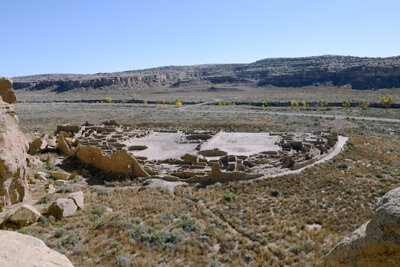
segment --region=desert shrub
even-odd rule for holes
[[[343,100],[342,102],[342,106],[345,107],[350,107],[351,103],[351,101],[347,100]]]
[[[97,206],[90,212],[94,215],[96,215],[100,217],[106,210],[107,209],[103,206]]]
[[[70,193],[74,192],[74,188],[70,187],[63,187],[59,189],[55,192],[57,193],[61,193],[62,194],[66,193]]]
[[[223,195],[223,199],[228,202],[233,202],[237,200],[237,196],[230,191],[229,189],[226,189]]]
[[[319,106],[323,107],[321,106],[327,106],[328,104],[328,100],[326,99],[319,99],[318,102]]]
[[[63,236],[62,235],[66,232],[64,229],[60,228],[61,229],[57,229],[55,232],[54,236],[55,238],[59,238]]]
[[[394,102],[394,98],[391,96],[387,96],[389,97],[382,97],[380,100],[381,103],[383,107],[388,108],[390,108],[391,104]]]
[[[340,165],[339,163],[337,167],[340,169],[347,169],[348,168],[348,164],[346,163],[340,163]]]
[[[47,195],[43,197],[36,203],[39,204],[46,204],[50,203],[50,202],[52,199],[52,197],[48,195]]]
[[[378,195],[381,196],[385,195],[388,191],[384,189],[382,189],[378,191]]]
[[[356,146],[354,142],[350,140],[349,140],[346,142],[345,151],[348,152],[354,149]]]
[[[108,191],[102,188],[93,188],[92,187],[91,192],[93,192],[97,193],[98,196],[103,195],[108,195]]]
[[[360,107],[367,107],[371,104],[366,100],[361,100],[360,105]]]
[[[61,186],[64,185],[64,182],[62,181],[56,181],[53,183],[57,186]]]
[[[355,193],[355,189],[351,188],[348,188],[346,191],[346,195],[347,194],[351,195]]]
[[[290,250],[291,252],[297,255],[299,253],[303,250],[302,246],[298,244],[294,245],[290,248]]]
[[[262,102],[262,106],[265,107],[269,106],[270,102],[269,100],[265,100]]]
[[[53,171],[57,169],[57,168],[54,164],[50,163],[45,163],[44,166],[45,169],[51,171]]]
[[[76,233],[72,232],[67,237],[63,239],[62,238],[61,244],[66,247],[68,248],[77,244],[78,240],[78,237]]]
[[[111,97],[107,97],[106,100],[107,103],[112,103],[112,98]]]
[[[183,231],[188,232],[193,232],[197,230],[197,227],[195,218],[189,217],[191,216],[184,214],[186,215],[182,215],[180,219],[180,223],[176,226],[172,228],[174,229],[178,229],[179,228],[183,229]]]
[[[115,262],[117,266],[125,266],[131,262],[131,258],[129,256],[119,255],[118,257],[117,255]]]
[[[276,189],[272,189],[274,190],[271,190],[271,195],[275,197],[276,197],[280,195],[280,191]]]

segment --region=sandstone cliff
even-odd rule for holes
[[[182,66],[172,66],[141,70],[112,73],[101,73],[90,75],[77,75],[61,74],[28,76],[15,78],[14,89],[37,90],[48,89],[58,92],[62,92],[80,88],[101,88],[109,86],[161,87],[177,87],[200,81],[210,84],[240,84],[244,86],[266,86],[271,85],[281,87],[296,87],[323,84],[329,84],[337,86],[349,85],[355,89],[400,88],[400,57],[380,58],[364,58],[344,56],[321,56],[317,57],[297,58],[277,58],[261,60],[250,64],[225,64]]]

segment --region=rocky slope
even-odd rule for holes
[[[38,90],[49,89],[59,93],[79,88],[86,90],[92,88],[102,88],[110,86],[129,86],[137,88],[160,87],[189,87],[193,84],[201,84],[211,87],[220,84],[238,84],[250,87],[266,86],[271,85],[281,87],[296,87],[326,84],[337,86],[350,85],[354,89],[400,88],[400,56],[385,58],[364,58],[345,56],[320,56],[316,57],[294,58],[275,58],[262,60],[248,64],[225,64],[182,66],[172,66],[141,70],[111,73],[102,73],[87,75],[65,74],[53,74],[19,77],[14,78],[14,89]]]

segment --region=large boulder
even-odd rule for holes
[[[364,224],[350,235],[345,238],[325,256],[325,266],[400,266],[400,187],[389,192],[378,201],[376,212],[372,219]]]
[[[16,210],[9,218],[8,220],[16,224],[20,227],[26,226],[30,224],[34,223],[39,219],[41,215],[39,211],[36,208],[29,204],[24,204]]]
[[[59,198],[49,206],[47,213],[49,215],[51,215],[58,219],[71,216],[76,212],[78,208],[73,199],[68,198]]]
[[[28,191],[28,187],[26,178],[27,170],[27,142],[19,127],[19,122],[12,104],[7,103],[0,99],[0,212],[6,206],[15,203],[23,201],[27,195]],[[4,87],[0,87],[0,95],[4,96]],[[2,83],[0,84],[4,84],[4,79],[1,79]]]
[[[4,231],[0,230],[0,266],[7,267],[32,267],[36,266],[45,267],[73,267],[72,263],[67,258],[67,257],[47,247],[43,241],[34,237],[10,231]]]
[[[80,209],[83,209],[84,207],[84,195],[82,191],[77,191],[79,192],[70,193],[68,196],[68,198],[73,200],[74,201],[76,206]]]
[[[33,141],[29,143],[29,148],[28,152],[31,156],[32,155],[39,152],[43,151],[47,146],[48,145],[46,140],[44,137],[40,137],[33,140]]]
[[[16,95],[13,89],[12,88],[12,83],[11,79],[4,77],[0,77],[0,95],[3,101],[9,104],[14,104],[16,101]]]

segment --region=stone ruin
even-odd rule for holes
[[[111,120],[98,125],[87,123],[81,126],[58,126],[56,131],[59,150],[99,169],[110,175],[118,177],[148,177],[174,181],[209,183],[252,179],[264,176],[274,176],[303,168],[312,164],[322,159],[333,151],[337,144],[339,139],[338,135],[329,131],[322,131],[310,133],[230,133],[211,131],[192,130],[188,131],[156,131],[145,129],[136,129],[123,125]]]

